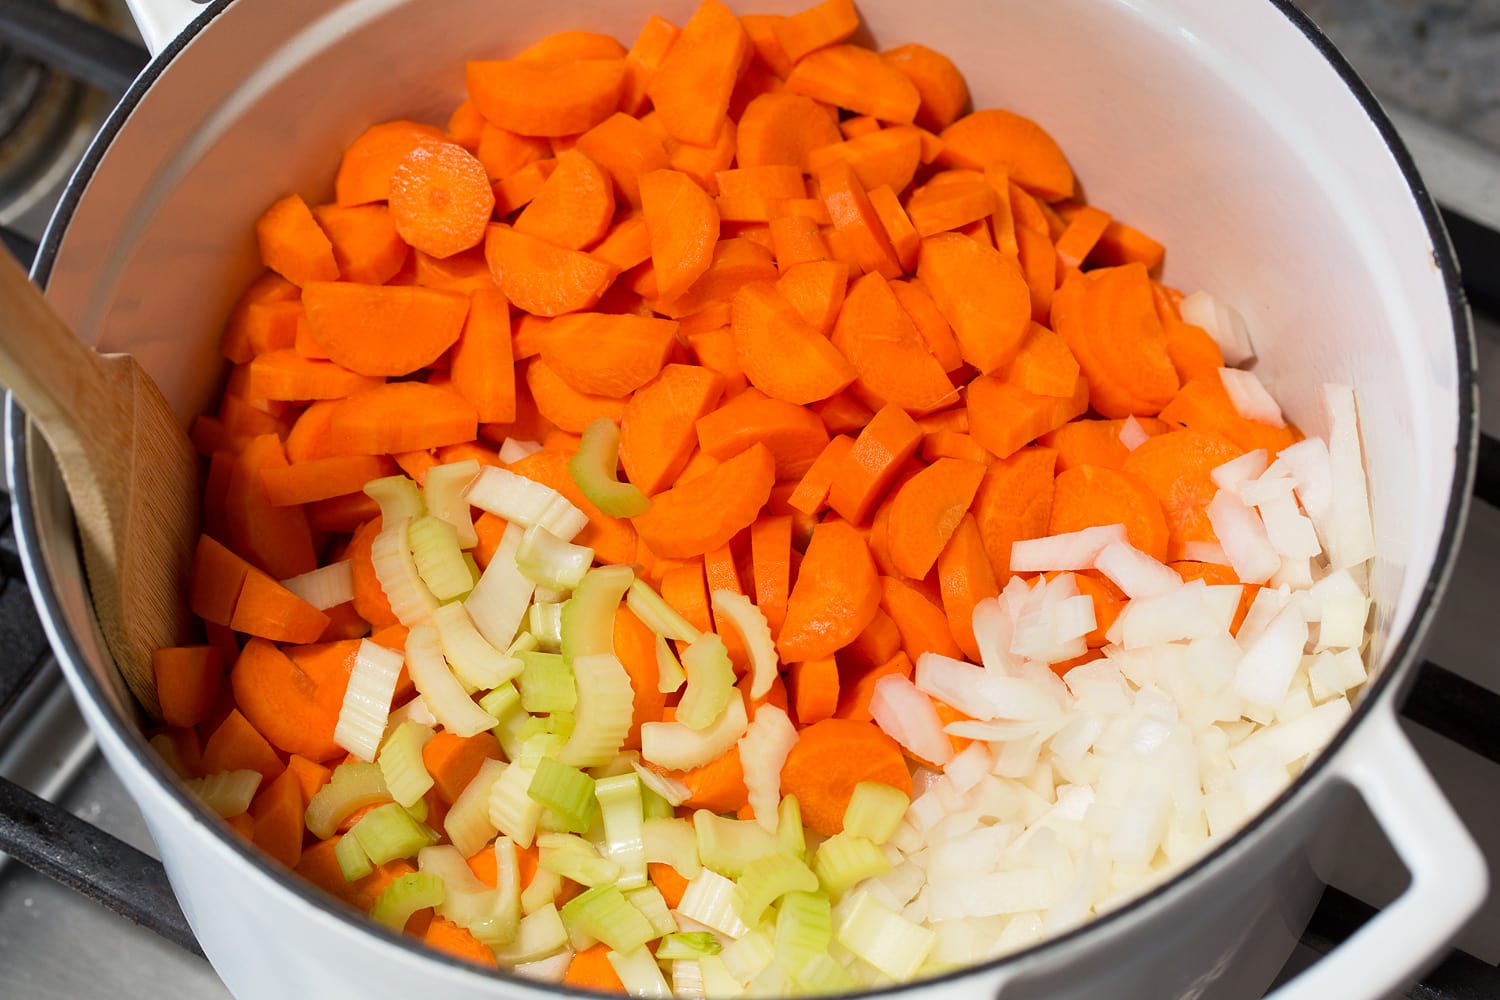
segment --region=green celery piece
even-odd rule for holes
[[[655,639],[655,654],[658,671],[658,692],[664,694],[671,694],[677,692],[687,680],[680,662],[666,637],[658,634]]]
[[[373,866],[355,836],[343,835],[336,843],[334,848],[335,858],[345,881],[354,882],[369,875],[373,870]]]
[[[219,772],[186,782],[189,788],[209,809],[224,819],[243,814],[247,811],[262,780],[262,775],[257,771],[246,769]]]
[[[616,422],[600,417],[586,427],[577,450],[568,463],[569,473],[585,497],[603,512],[611,517],[633,517],[644,513],[651,505],[650,499],[634,484],[620,482],[617,477],[620,430]]]
[[[519,654],[524,667],[518,681],[522,707],[528,712],[537,713],[574,710],[578,698],[573,673],[562,654],[531,652]]]
[[[785,854],[773,853],[756,858],[748,865],[739,880],[736,892],[736,899],[742,920],[752,927],[758,924],[771,904],[789,892],[815,892],[818,887],[818,878],[808,866],[796,858]]]
[[[634,711],[634,692],[628,673],[613,653],[580,655],[571,661],[576,682],[577,702],[574,712],[574,727],[557,756],[562,762],[580,767],[597,767],[610,763],[619,752],[631,728]]]
[[[847,906],[841,904],[841,917],[834,934],[839,943],[886,975],[898,981],[908,980],[920,969],[936,941],[935,932],[910,921],[881,904],[868,893],[861,891],[854,894]]]
[[[805,860],[806,856],[805,830],[801,818],[800,805],[795,795],[788,795],[783,797],[779,807],[775,836],[781,851]]]
[[[585,886],[615,885],[619,874],[619,865],[602,857],[590,842],[572,834],[557,832],[542,832],[537,835],[537,845],[539,849],[538,867]]]
[[[594,792],[601,811],[608,857],[621,866],[620,884],[622,889],[631,889],[647,885],[647,864],[642,831],[644,816],[641,780],[632,770],[626,774],[597,779],[594,785]]]
[[[307,827],[319,840],[331,837],[342,822],[360,809],[392,800],[379,765],[372,763],[347,762],[337,766],[332,773],[330,780],[311,797],[305,816]]]
[[[721,949],[719,942],[713,933],[705,931],[666,934],[662,937],[656,950],[657,960],[696,960],[706,955],[718,955]]]
[[[399,932],[412,915],[420,910],[440,906],[445,896],[444,882],[433,874],[421,872],[410,872],[396,877],[381,893],[372,908],[371,915],[375,920]]]
[[[564,604],[561,614],[561,653],[570,661],[586,655],[613,654],[614,617],[621,600],[634,579],[634,572],[629,566],[603,566],[589,571]]]
[[[852,835],[845,831],[828,838],[819,845],[813,860],[813,868],[819,882],[832,898],[837,899],[860,881],[888,873],[891,869],[890,863],[880,848],[868,839]]]
[[[724,643],[718,635],[707,633],[687,647],[681,657],[688,681],[676,711],[676,721],[695,730],[707,729],[721,715],[731,698],[738,697],[732,663]]]
[[[373,864],[378,866],[397,859],[414,857],[422,848],[433,842],[433,833],[397,803],[389,803],[370,810],[350,830]]]
[[[512,966],[541,960],[561,952],[568,944],[568,933],[555,906],[549,902],[520,918],[513,941],[493,949],[497,959],[503,966]]]
[[[685,642],[695,642],[702,634],[643,580],[637,579],[630,584],[626,602],[631,611],[652,631],[665,638]]]
[[[426,768],[422,755],[423,748],[434,735],[432,728],[415,722],[407,721],[398,726],[388,737],[378,753],[377,762],[393,799],[402,806],[409,807],[420,801],[434,783]]]
[[[806,992],[812,994],[836,994],[853,993],[858,989],[859,983],[852,973],[827,953],[823,952],[812,956],[800,969],[793,972],[793,981]]]
[[[669,801],[653,790],[643,785],[641,789],[643,818],[647,820],[652,819],[672,819],[675,815],[675,810]]]
[[[528,614],[528,627],[531,634],[536,637],[540,649],[549,652],[559,652],[561,648],[561,617],[562,603],[549,603],[541,602],[532,604]]]
[[[616,885],[621,887],[627,900],[644,914],[652,925],[655,935],[659,936],[674,933],[678,930],[678,925],[660,890],[654,885],[649,883],[638,889],[624,889],[618,881]]]
[[[457,531],[451,523],[434,516],[428,515],[413,520],[408,527],[408,539],[419,574],[433,596],[443,602],[461,598],[472,590],[474,583],[459,546]]]
[[[538,764],[528,790],[531,798],[549,808],[563,820],[566,832],[582,833],[587,831],[598,806],[595,796],[595,780],[581,770],[561,763],[551,757],[543,757]]]
[[[592,549],[562,540],[542,526],[533,526],[527,529],[516,554],[516,564],[524,576],[540,587],[555,591],[570,590],[579,584],[593,562],[594,554]]]
[[[404,475],[396,475],[373,480],[364,486],[363,492],[380,505],[382,525],[388,525],[405,518],[417,519],[426,513],[425,503],[420,489],[413,480]]]
[[[609,884],[590,888],[566,904],[561,911],[565,925],[577,928],[587,935],[604,943],[613,950],[625,953],[643,946],[655,936],[654,930],[645,915],[628,901],[617,887]]]
[[[754,860],[765,855],[779,853],[778,843],[774,835],[766,831],[756,822],[722,818],[707,810],[700,809],[693,814],[693,821],[701,864],[720,874],[732,878],[740,877]]]
[[[776,916],[774,939],[778,963],[795,977],[815,956],[826,954],[832,939],[831,902],[826,893],[793,891],[783,897]]]
[[[882,845],[896,832],[910,805],[910,798],[900,790],[884,783],[867,781],[858,783],[855,787],[843,817],[843,832],[867,839],[877,845]]]

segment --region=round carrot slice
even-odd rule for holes
[[[391,175],[389,208],[398,233],[407,243],[434,257],[445,258],[478,245],[483,238],[495,206],[494,194],[484,167],[476,157],[458,144],[443,142],[422,142],[405,155]]]
[[[1166,560],[1169,534],[1161,503],[1140,479],[1128,473],[1084,464],[1057,475],[1049,526],[1049,534],[1069,533],[1090,527],[1124,524],[1130,545],[1160,561]]]
[[[803,728],[784,765],[781,775],[782,794],[797,796],[804,823],[820,835],[831,836],[843,830],[843,816],[856,785],[867,780],[892,786],[909,795],[911,791],[911,779],[901,748],[872,722],[834,717]]]
[[[1242,449],[1218,435],[1190,429],[1182,429],[1150,438],[1128,454],[1122,468],[1145,484],[1160,502],[1168,528],[1168,559],[1181,559],[1188,541],[1217,542],[1206,511],[1218,488],[1210,476],[1213,469],[1242,454]]]

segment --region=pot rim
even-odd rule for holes
[[[1351,715],[1315,760],[1250,821],[1197,860],[1128,902],[1074,928],[1007,955],[930,978],[838,996],[853,998],[893,995],[928,986],[941,986],[1027,964],[1048,950],[1066,948],[1115,928],[1134,914],[1161,907],[1190,882],[1223,865],[1276,820],[1294,799],[1310,795],[1354,730],[1386,700],[1400,697],[1414,676],[1415,656],[1453,569],[1469,505],[1477,450],[1477,385],[1474,368],[1475,348],[1471,319],[1452,248],[1439,211],[1412,158],[1374,94],[1316,24],[1288,0],[1267,0],[1331,66],[1379,134],[1402,176],[1428,233],[1434,265],[1441,273],[1449,306],[1458,374],[1458,415],[1454,473],[1434,562],[1407,627],[1391,645],[1384,668],[1370,684]],[[148,745],[135,722],[115,711],[68,627],[46,566],[39,556],[39,537],[28,466],[28,421],[13,397],[7,392],[5,416],[11,499],[22,560],[33,580],[33,598],[75,691],[85,691],[135,758],[190,823],[216,839],[273,884],[330,917],[403,950],[410,957],[443,964],[478,981],[496,981],[543,994],[612,997],[616,994],[533,981],[501,969],[491,971],[425,946],[329,896],[240,839],[189,794]],[[97,168],[135,109],[184,48],[236,0],[210,0],[199,15],[148,64],[117,104],[84,154],[48,225],[30,274],[44,289],[65,231]]]

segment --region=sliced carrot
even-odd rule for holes
[[[781,775],[783,794],[797,796],[805,825],[819,834],[830,837],[842,829],[844,812],[857,784],[863,781],[874,781],[892,786],[909,795],[911,791],[911,777],[899,746],[873,723],[844,718],[831,718],[803,728],[787,759]]]
[[[478,425],[477,414],[472,404],[451,387],[413,382],[398,382],[385,384],[356,394],[338,403],[330,416],[329,437],[331,449],[338,454],[390,454],[427,449],[473,440]]]
[[[1185,384],[1161,411],[1160,418],[1166,423],[1219,435],[1246,451],[1266,448],[1272,460],[1279,450],[1297,441],[1300,435],[1290,423],[1280,428],[1242,417],[1231,402],[1220,378],[1216,372],[1209,376],[1200,376]]]
[[[625,404],[621,399],[587,394],[576,391],[541,358],[535,358],[527,366],[525,380],[539,411],[546,420],[569,433],[580,434],[594,420],[602,418],[617,422],[622,418]]]
[[[1182,560],[1187,542],[1218,542],[1207,515],[1207,507],[1219,488],[1210,475],[1213,469],[1243,453],[1239,447],[1218,435],[1196,430],[1182,429],[1152,437],[1128,454],[1122,465],[1123,471],[1136,477],[1147,486],[1161,504],[1168,530],[1167,559]]]
[[[249,563],[216,540],[201,534],[196,544],[191,576],[191,590],[189,602],[192,612],[205,621],[224,626],[228,625],[246,577],[252,568]]]
[[[228,625],[236,631],[281,642],[303,643],[316,641],[328,626],[329,617],[261,571],[251,568],[244,582]]]
[[[582,59],[558,62],[511,61],[470,61],[465,72],[469,98],[489,122],[525,136],[563,136],[583,133],[613,113],[619,103],[626,70],[625,59]]]
[[[859,374],[860,383],[876,396],[909,410],[923,411],[932,409],[956,398],[954,387],[886,280],[880,274],[867,274],[855,282],[839,315],[832,337],[833,344],[849,357]]]
[[[906,209],[911,222],[917,233],[923,238],[950,231],[966,231],[965,227],[983,222],[996,211],[996,196],[992,187],[982,179],[972,182],[922,186],[907,199]]]
[[[1126,420],[1075,420],[1039,437],[1039,444],[1057,451],[1057,472],[1085,464],[1116,469],[1122,468],[1131,452],[1121,441],[1120,434]],[[1170,429],[1168,424],[1154,418],[1138,418],[1137,423],[1148,435],[1163,434]]]
[[[680,904],[689,882],[667,864],[652,862],[647,865],[649,879],[661,892],[669,908],[676,909]]]
[[[1185,384],[1194,379],[1206,377],[1217,378],[1219,369],[1225,367],[1224,358],[1217,344],[1207,332],[1200,328],[1174,319],[1163,321],[1168,336],[1166,345],[1168,356],[1181,382]]]
[[[868,547],[858,531],[844,521],[828,520],[818,525],[801,563],[789,600],[787,615],[776,645],[783,661],[795,662],[829,655],[856,638],[878,611],[879,595],[875,569]]]
[[[772,30],[787,59],[793,64],[813,51],[844,40],[854,33],[859,25],[859,16],[851,0],[824,0],[820,3],[772,23]]]
[[[179,646],[154,650],[152,654],[153,674],[163,719],[168,725],[184,727],[195,726],[206,718],[220,693],[223,674],[223,652],[214,646]]]
[[[966,515],[985,474],[984,464],[960,459],[943,458],[919,472],[904,484],[894,497],[887,529],[891,559],[904,576],[914,579],[924,578],[957,529],[959,521]]]
[[[377,456],[337,456],[282,466],[265,467],[261,471],[262,486],[269,501],[276,506],[291,506],[358,492],[371,480],[390,474],[392,468],[388,462]]]
[[[907,127],[881,129],[841,142],[823,146],[809,152],[806,164],[809,173],[816,174],[831,163],[841,160],[849,165],[863,187],[869,192],[881,187],[888,187],[898,194],[910,184],[919,166],[921,154],[921,138],[918,129]]]
[[[813,408],[830,432],[836,434],[847,434],[857,432],[863,428],[873,416],[875,411],[852,393],[847,390],[817,404]]]
[[[586,154],[574,149],[557,156],[557,165],[540,190],[514,222],[515,230],[572,250],[580,250],[604,237],[614,215],[615,203],[610,176]]]
[[[787,216],[772,219],[769,226],[778,271],[783,274],[798,264],[830,260],[830,253],[817,224],[813,219],[803,216]]]
[[[342,206],[352,206],[387,200],[391,177],[396,167],[414,147],[424,142],[445,140],[444,132],[430,125],[398,120],[372,125],[344,151],[335,182],[336,203]]]
[[[493,184],[492,191],[495,202],[495,215],[503,217],[517,211],[531,202],[541,191],[557,166],[557,160],[550,157],[530,162]]]
[[[1168,551],[1169,533],[1161,503],[1142,480],[1127,472],[1090,466],[1081,466],[1061,473],[1056,477],[1048,534],[1067,533],[1094,526],[1120,524],[1124,526],[1131,545],[1155,559],[1164,562]]]
[[[643,175],[669,166],[669,157],[661,141],[650,129],[628,114],[621,112],[613,115],[580,136],[576,148],[579,153],[584,154],[607,173],[619,198],[631,206],[640,206],[639,178]]]
[[[832,717],[837,709],[839,698],[839,672],[834,656],[826,656],[791,664],[787,671],[789,694],[797,727],[806,727]]]
[[[482,130],[486,123],[482,115],[470,101],[464,100],[454,110],[449,118],[446,131],[448,139],[459,144],[472,151],[477,148]]]
[[[738,162],[741,167],[783,164],[805,169],[812,150],[843,141],[835,118],[826,108],[810,98],[791,93],[761,95],[750,102],[739,121],[738,146]]]
[[[657,298],[669,302],[681,296],[709,268],[719,233],[719,215],[711,198],[689,176],[674,170],[655,170],[639,178],[643,214],[650,237],[653,264],[657,279]]]
[[[489,512],[483,512],[474,522],[475,531],[478,537],[478,543],[472,551],[477,565],[481,570],[486,569],[498,546],[507,523],[501,518]]]
[[[303,301],[312,335],[333,361],[352,372],[369,376],[406,375],[431,364],[458,339],[469,307],[467,296],[417,287],[359,285],[342,282],[311,282],[304,291]]]
[[[965,513],[951,538],[939,557],[937,567],[943,605],[953,639],[968,659],[978,662],[979,648],[974,636],[972,621],[974,608],[981,600],[998,595],[999,591],[973,515]]]
[[[473,152],[483,166],[488,177],[495,180],[502,180],[511,177],[529,165],[545,159],[550,159],[552,155],[550,147],[545,140],[524,136],[486,122],[481,130],[478,143]]]
[[[792,518],[788,516],[768,516],[760,518],[750,526],[750,541],[755,603],[765,617],[774,638],[779,633],[786,616],[790,589],[792,530]]]
[[[1007,457],[1048,432],[1083,414],[1088,409],[1089,387],[1086,379],[1079,377],[1072,398],[1062,398],[1038,395],[1019,388],[1008,380],[982,375],[969,384],[966,397],[970,433],[981,446],[999,458]]]
[[[400,271],[410,252],[407,244],[400,237],[388,209],[381,205],[344,206],[330,204],[313,208],[312,213],[318,224],[329,238],[337,265],[337,275],[348,281],[371,284],[381,284],[393,277]]]
[[[1018,262],[951,232],[924,239],[919,253],[918,276],[952,329],[964,360],[987,375],[1009,364],[1020,349],[1030,323],[1029,290]]]
[[[355,589],[354,606],[361,616],[377,629],[397,624],[398,620],[394,614],[375,574],[371,557],[371,545],[381,529],[381,522],[378,516],[366,522],[355,531],[345,552],[345,558],[350,560]]]
[[[480,422],[510,422],[516,418],[516,396],[509,308],[505,298],[497,289],[474,291],[461,333],[452,350],[451,371],[453,388],[473,405]]]
[[[302,803],[304,809],[314,794],[326,784],[331,776],[331,769],[298,754],[292,754],[287,763],[287,772],[293,776],[298,784]]]
[[[1002,586],[1010,580],[1010,550],[1015,541],[1046,535],[1050,521],[1054,487],[1054,472],[1058,457],[1056,450],[1043,447],[1023,449],[989,466],[975,499],[974,513],[984,547],[997,583]]]
[[[231,710],[204,743],[202,766],[205,775],[238,769],[254,770],[261,774],[266,785],[272,782],[284,771],[285,765],[267,740],[246,718],[238,708]]]
[[[825,336],[831,331],[845,299],[849,276],[847,265],[832,261],[810,261],[788,268],[777,281],[776,287],[807,324]]]
[[[1064,338],[1034,321],[1029,327],[1016,357],[1005,370],[1005,378],[1019,388],[1037,395],[1057,397],[1071,397],[1076,388],[1080,367]]]
[[[984,109],[961,118],[940,132],[945,148],[938,161],[942,164],[981,170],[991,166],[1000,168],[1023,188],[1041,198],[1051,201],[1072,196],[1076,185],[1072,171],[1058,145],[1044,129],[1032,120],[1002,109]]]
[[[748,284],[736,294],[733,307],[733,328],[739,365],[752,383],[772,397],[789,403],[804,404],[827,398],[847,386],[855,377],[855,370],[833,345],[804,319],[773,283]]]
[[[880,53],[883,58],[907,76],[919,93],[921,102],[915,118],[916,123],[925,129],[940,132],[955,121],[969,103],[969,92],[965,79],[955,65],[945,56],[923,45],[911,43]]]
[[[676,478],[690,457],[697,440],[696,422],[715,406],[722,394],[723,379],[710,369],[688,365],[667,365],[656,377],[632,394],[621,418],[620,459],[630,481],[649,495],[655,494]]]
[[[808,515],[817,515],[827,504],[830,490],[844,459],[854,444],[854,439],[841,434],[831,439],[803,476],[788,500],[790,506]]]
[[[332,361],[307,359],[294,350],[273,350],[258,354],[250,364],[249,390],[255,397],[278,401],[306,401],[341,398],[355,392],[380,384],[380,378],[357,374]]]
[[[891,279],[901,277],[902,269],[884,226],[869,199],[867,192],[847,162],[840,160],[828,164],[816,175],[822,197],[827,207],[834,228],[829,240],[836,236],[848,247],[848,260],[866,272],[877,272]],[[840,254],[835,246],[835,257]]]
[[[1069,274],[1053,298],[1052,318],[1055,329],[1064,337],[1090,383],[1090,404],[1103,417],[1154,416],[1173,398],[1179,387],[1178,378],[1167,351],[1167,337],[1154,306],[1150,280],[1143,265],[1136,264]]]
[[[891,289],[903,309],[915,325],[929,351],[938,361],[945,372],[953,372],[964,364],[957,340],[946,318],[926,288],[920,282],[913,280],[899,280],[890,283]]]
[[[1139,263],[1153,271],[1161,266],[1165,253],[1164,246],[1141,231],[1115,220],[1110,220],[1087,258],[1090,264],[1101,267],[1109,267],[1132,263]]]
[[[416,146],[398,163],[391,176],[389,190],[390,217],[402,239],[422,252],[444,258],[480,244],[495,206],[494,195],[483,164],[469,151],[452,142],[426,142]]]
[[[331,242],[302,198],[291,193],[271,205],[255,224],[256,239],[261,259],[268,267],[299,287],[310,281],[338,279],[339,271]]]
[[[670,167],[689,176],[712,197],[717,193],[715,176],[718,172],[728,169],[734,161],[737,144],[737,124],[732,118],[724,117],[717,139],[712,145],[702,146],[678,141],[663,131],[663,140],[668,152]],[[660,118],[654,114],[649,118]]]
[[[433,789],[445,804],[451,805],[473,778],[487,759],[503,759],[501,748],[494,735],[487,731],[468,737],[460,737],[450,732],[440,731],[423,746],[422,755],[423,765],[434,781]]]
[[[493,951],[466,929],[440,916],[434,916],[422,936],[423,943],[429,947],[487,968],[495,968],[496,962]]]
[[[954,640],[943,609],[929,600],[922,590],[908,582],[886,576],[881,578],[881,609],[893,622],[898,631],[901,648],[910,661],[914,662],[926,651],[957,658],[964,655]]]
[[[259,790],[248,812],[253,819],[252,842],[272,858],[288,868],[295,868],[301,858],[305,828],[304,823],[305,808],[297,775],[284,771],[280,776]]]
[[[902,650],[901,634],[893,619],[883,610],[878,610],[866,627],[852,642],[837,652],[837,661],[840,669],[846,672],[862,672],[875,669]]]
[[[263,489],[262,470],[287,466],[282,444],[276,436],[268,434],[252,439],[240,454],[231,471],[225,502],[227,540],[235,551],[280,580],[317,568],[317,561],[310,529],[301,508],[274,506]]]
[[[638,117],[645,109],[647,104],[647,92],[651,82],[680,33],[680,29],[670,21],[658,15],[651,15],[626,55],[626,73],[619,105],[621,112]]]
[[[681,30],[646,89],[667,132],[680,142],[711,147],[719,137],[736,81],[751,52],[750,42],[738,18],[718,0],[703,0]]]
[[[691,315],[720,303],[731,301],[739,290],[749,284],[764,281],[775,281],[777,272],[768,250],[745,237],[729,237],[713,243],[711,259],[706,270],[687,291],[675,300],[659,298],[651,303],[651,309],[662,314],[675,317]]]
[[[659,690],[655,635],[629,608],[621,607],[615,615],[613,631],[613,650],[629,674],[634,692],[634,711],[632,724],[623,746],[630,749],[638,749],[640,745],[640,728],[643,723],[659,721],[666,697]]]
[[[688,564],[669,570],[662,575],[660,591],[662,598],[699,631],[712,631],[712,625],[709,601],[702,561],[695,559]]]
[[[492,226],[486,239],[486,257],[508,299],[519,308],[535,315],[550,317],[589,308],[598,301],[613,280],[616,272],[612,266],[583,253],[562,248],[503,226]]]
[[[828,435],[821,421],[812,411],[780,400],[766,398],[757,393],[746,392],[699,419],[696,426],[699,444],[705,454],[722,461],[741,453],[753,445],[762,444],[770,450],[774,460],[776,479],[797,479],[809,469],[828,442]]]
[[[562,978],[562,985],[593,991],[624,994],[626,990],[608,957],[611,948],[601,942],[574,953]]]
[[[816,50],[798,61],[786,81],[788,92],[802,95],[861,114],[867,114],[886,122],[909,124],[913,122],[921,102],[920,92],[904,73],[871,50],[848,44],[835,44]]]
[[[483,247],[475,247],[446,258],[437,258],[419,251],[413,252],[411,259],[414,264],[413,282],[422,287],[443,291],[470,294],[482,291],[493,291],[498,287],[485,259]]]
[[[626,50],[614,37],[600,33],[581,30],[555,32],[542,38],[517,54],[514,58],[521,61],[552,62],[586,59],[613,59],[626,57]]]
[[[887,405],[877,412],[857,438],[835,473],[827,501],[833,510],[852,524],[862,523],[890,487],[902,464],[914,454],[921,440],[921,429],[899,406]]]
[[[1065,267],[1075,269],[1080,268],[1106,230],[1111,220],[1110,215],[1093,206],[1081,205],[1069,220],[1067,227],[1057,241],[1056,250]]]
[[[541,361],[578,393],[622,399],[657,376],[674,346],[678,323],[674,321],[636,316],[589,312],[557,317],[549,326],[542,344]]]

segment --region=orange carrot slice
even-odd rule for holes
[[[1143,265],[1135,264],[1120,267],[1070,273],[1053,298],[1052,316],[1055,329],[1064,337],[1090,383],[1090,406],[1102,415],[1113,418],[1154,415],[1170,402],[1179,387],[1177,374],[1167,351],[1167,338],[1153,302],[1150,280]]]
[[[774,284],[767,282],[747,285],[736,294],[733,305],[733,329],[739,365],[753,385],[774,398],[797,404],[806,404],[831,396],[853,381],[857,372],[831,343],[807,323]]]
[[[902,72],[913,84],[919,93],[921,102],[914,121],[925,129],[940,132],[954,122],[968,104],[969,92],[965,79],[955,65],[945,56],[923,45],[911,43],[881,53],[881,57]]]
[[[626,66],[624,59],[583,59],[559,62],[509,61],[474,61],[467,64],[466,79],[469,98],[489,122],[524,136],[566,136],[584,132],[612,114],[619,104]]]
[[[686,464],[697,441],[696,422],[716,405],[723,392],[723,379],[709,368],[674,364],[664,367],[659,375],[632,394],[621,418],[620,461],[630,481],[649,495],[655,494],[676,478]]]
[[[1052,137],[1034,121],[1003,109],[986,109],[974,112],[956,121],[941,132],[944,150],[939,159],[940,164],[981,170],[993,166],[1003,170],[1021,187],[1048,201],[1070,197],[1075,191],[1074,176],[1060,148]]]
[[[810,53],[796,64],[786,83],[788,92],[802,95],[861,114],[867,114],[886,122],[909,124],[914,120],[922,99],[917,89],[905,74],[871,50],[847,43],[825,47]]]
[[[750,42],[740,22],[729,9],[717,0],[704,0],[685,24],[646,89],[667,133],[680,142],[700,146],[711,146],[719,139],[735,84],[750,52]]]
[[[304,289],[303,301],[312,335],[331,359],[356,374],[375,376],[405,375],[431,364],[459,338],[469,306],[466,296],[410,286],[377,286],[335,282],[312,282]]]
[[[451,387],[417,382],[390,383],[357,393],[338,403],[331,413],[329,429],[330,448],[335,454],[356,455],[395,454],[429,449],[473,440],[477,429],[477,414],[472,404]]]
[[[623,399],[658,375],[674,346],[678,324],[674,321],[630,315],[589,312],[558,317],[549,326],[542,344],[541,359],[577,392]]]
[[[584,153],[574,149],[557,156],[557,165],[540,190],[518,217],[514,225],[516,231],[535,236],[569,249],[579,250],[598,241],[608,230],[614,213],[615,205],[611,181],[603,169]]]
[[[332,244],[301,197],[292,193],[279,199],[256,221],[255,231],[260,257],[267,267],[299,286],[311,281],[338,279],[339,271]]]
[[[396,166],[420,143],[445,140],[442,130],[430,125],[398,120],[376,124],[365,130],[344,152],[335,181],[335,196],[338,206],[352,206],[384,201],[388,198],[391,178]]]
[[[911,777],[900,747],[873,723],[844,718],[831,718],[803,728],[788,757],[782,772],[782,794],[797,796],[805,825],[819,834],[830,836],[842,831],[844,814],[856,785],[864,781],[873,781],[892,786],[909,795],[911,790]]]
[[[495,206],[495,198],[483,165],[469,152],[457,144],[444,142],[428,142],[417,145],[397,165],[391,176],[389,193],[390,215],[401,238],[419,250],[439,258],[448,257],[480,244]]]
[[[897,569],[907,578],[920,579],[925,577],[970,507],[985,472],[984,464],[959,459],[943,458],[919,472],[904,484],[894,497],[887,528],[890,557]]]
[[[933,236],[922,241],[917,274],[955,334],[963,359],[986,375],[1009,364],[1019,351],[1030,324],[1029,290],[1018,262],[954,233]]]
[[[831,655],[859,635],[878,611],[879,597],[875,567],[866,543],[857,530],[840,520],[825,520],[818,525],[802,561],[788,603],[787,615],[776,645],[782,660],[793,662]]]
[[[609,264],[584,253],[560,247],[504,226],[490,226],[484,248],[490,268],[510,302],[520,309],[537,316],[552,317],[593,307],[615,278],[616,270]]]
[[[1210,475],[1213,469],[1244,453],[1230,441],[1210,433],[1183,429],[1149,438],[1128,454],[1122,465],[1123,471],[1136,477],[1147,486],[1160,502],[1168,528],[1167,559],[1181,560],[1188,542],[1218,542],[1207,515],[1207,507],[1219,488]]]
[[[1089,527],[1117,524],[1124,525],[1130,544],[1155,559],[1164,562],[1168,551],[1169,532],[1161,503],[1141,479],[1127,472],[1090,466],[1081,466],[1061,473],[1056,477],[1048,534],[1064,534]]]
[[[698,420],[696,427],[699,444],[704,454],[722,461],[740,453],[755,444],[764,444],[774,457],[777,479],[794,479],[804,474],[812,465],[828,443],[828,435],[820,419],[809,410],[781,400],[766,398],[751,389]]]
[[[641,176],[639,181],[643,214],[649,234],[657,283],[657,298],[667,303],[678,298],[709,268],[719,233],[719,215],[711,197],[688,176],[675,170],[658,170]]]
[[[834,328],[831,342],[852,361],[863,387],[876,396],[909,410],[927,411],[956,399],[956,390],[887,282],[880,274],[863,275],[851,288]]]
[[[740,531],[751,524],[768,497],[775,480],[775,461],[770,450],[763,444],[756,444],[701,476],[656,495],[649,510],[633,519],[636,529],[655,552],[669,558],[690,558],[724,544]]]
[[[938,574],[943,605],[953,639],[968,659],[978,662],[979,651],[972,624],[974,606],[984,599],[998,595],[998,588],[973,515],[965,513],[938,559]]]

